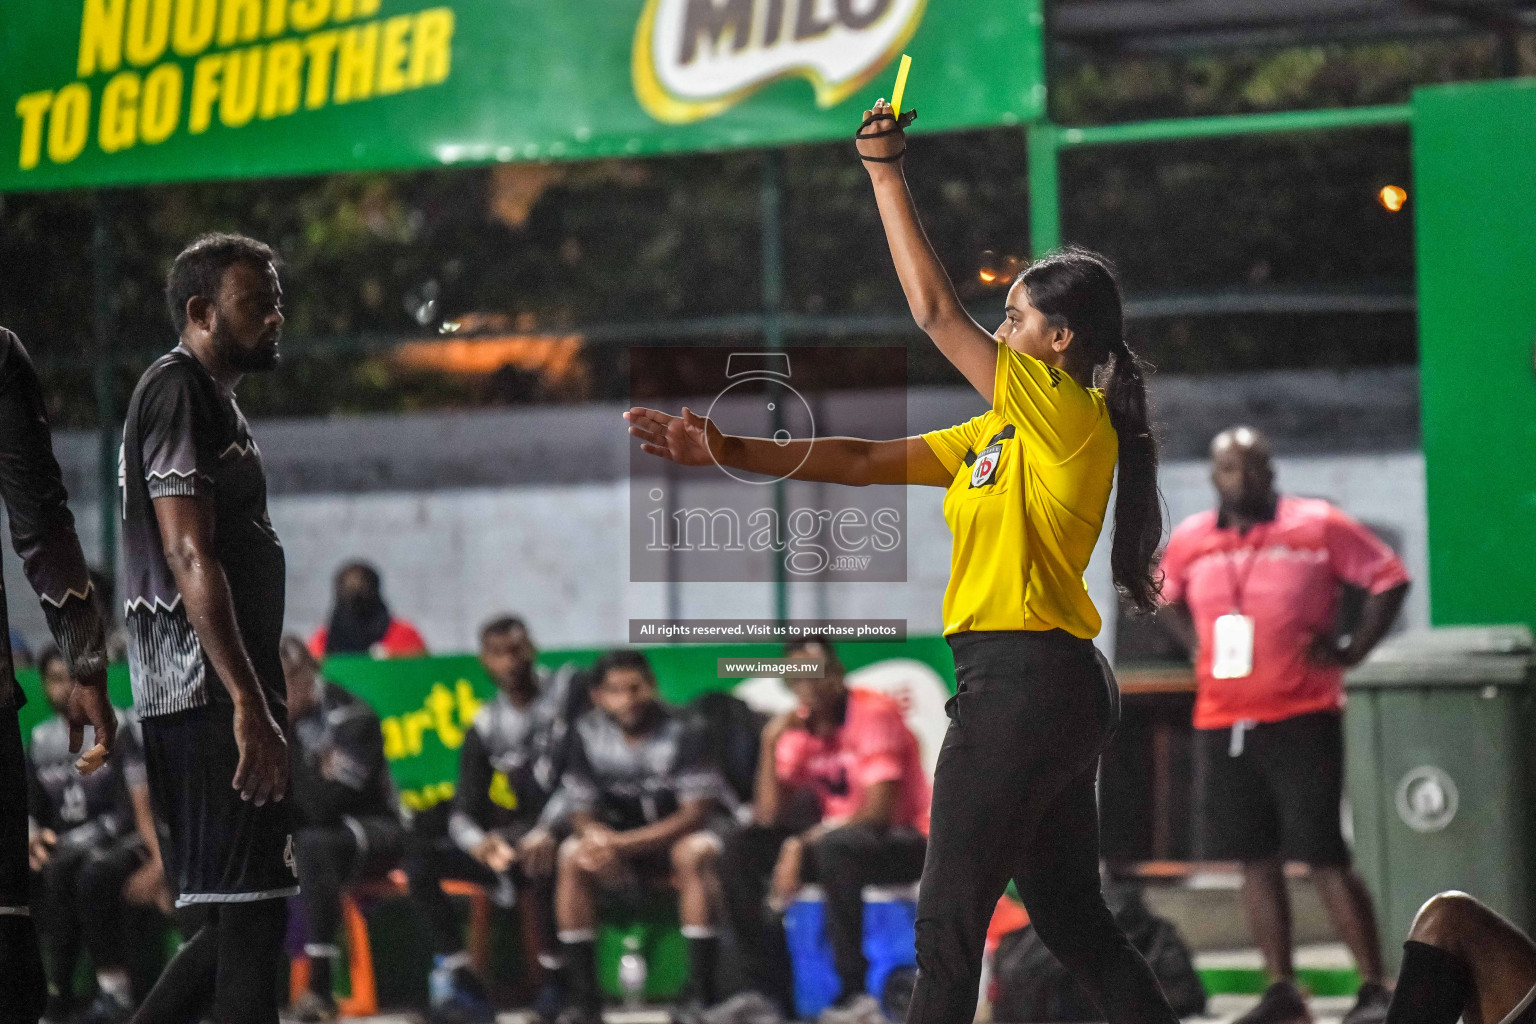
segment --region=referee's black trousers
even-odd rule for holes
[[[1177,1021],[1147,964],[1115,924],[1103,901],[1100,879],[1096,776],[1099,757],[1119,720],[1119,694],[1113,676],[1090,642],[1056,631],[961,632],[949,638],[955,658],[959,693],[946,705],[951,721],[936,767],[930,834],[915,928],[919,974],[907,1024],[968,1024],[975,1015],[986,930],[997,901],[1013,877],[1041,940],[1099,1005],[1109,1024],[1173,1024]]]

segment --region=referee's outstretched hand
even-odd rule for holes
[[[281,801],[287,792],[289,765],[286,739],[264,702],[253,708],[237,703],[234,715],[234,732],[240,759],[231,785],[240,792],[241,798],[262,807],[268,800]]]
[[[624,414],[630,434],[640,439],[645,452],[683,465],[694,466],[710,465],[717,460],[710,452],[719,453],[724,436],[710,419],[696,415],[685,406],[681,416],[673,416],[650,408],[635,407]]]

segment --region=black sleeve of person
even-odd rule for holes
[[[463,813],[480,828],[485,829],[492,827],[493,806],[490,796],[493,769],[483,740],[478,729],[472,726],[467,732],[460,752],[458,780],[455,791],[455,809]]]
[[[311,824],[334,825],[345,816],[397,815],[383,750],[382,733],[377,716],[367,704],[341,688],[326,683],[325,698],[315,734],[302,723],[295,724],[292,765],[294,796],[298,810]],[[322,774],[322,760],[327,752],[333,753],[330,778]],[[324,749],[312,749],[305,746],[306,734],[311,744],[320,743]]]
[[[384,745],[382,730],[378,715],[370,711],[368,721],[371,731],[366,739],[367,763],[369,767],[370,781],[367,788],[369,804],[375,808],[371,813],[394,818],[399,816],[398,800]]]
[[[700,799],[723,800],[725,785],[703,725],[696,720],[685,720],[680,733],[673,779],[678,801]]]
[[[111,808],[110,815],[114,818],[124,834],[132,833],[135,821],[135,816],[129,779],[122,762],[114,760],[110,765],[113,777],[112,782]]]
[[[332,787],[321,776],[319,764],[308,748],[302,736],[307,723],[291,722],[289,728],[290,792],[289,803],[299,826],[325,826],[339,822],[331,792]]]
[[[58,830],[57,810],[42,784],[35,761],[28,750],[25,758],[28,807],[30,816],[40,827]]]
[[[178,496],[212,497],[217,455],[213,450],[218,424],[213,402],[192,367],[172,361],[143,386],[138,417],[142,466],[150,498]]]
[[[78,677],[106,667],[103,624],[91,596],[91,585],[58,463],[53,454],[47,412],[41,385],[27,352],[13,333],[0,327],[0,495],[7,506],[13,544],[23,563],[25,575],[40,599],[51,632],[72,673]],[[10,703],[11,679],[0,681],[0,707]]]
[[[565,747],[564,766],[559,789],[564,791],[565,799],[564,806],[571,812],[596,813],[602,796],[595,774],[590,763],[580,729],[574,726],[569,731]]]
[[[549,724],[539,740],[539,751],[535,771],[546,800],[558,790],[568,766],[571,748],[575,740],[575,733],[567,722],[558,720]]]
[[[395,816],[397,812],[392,782],[385,753],[381,726],[377,714],[361,700],[355,698],[353,714],[336,729],[335,742],[350,764],[356,766],[357,779],[348,781],[348,789],[355,785],[348,813],[371,815]]]

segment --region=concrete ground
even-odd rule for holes
[[[1257,1003],[1259,996],[1232,996],[1215,996],[1209,1001],[1207,1017],[1188,1018],[1187,1021],[1205,1024],[1228,1024]],[[1342,1018],[1354,1005],[1354,996],[1344,997],[1318,997],[1309,1001],[1316,1024],[1339,1024]]]
[[[1229,1024],[1257,1003],[1258,996],[1244,996],[1222,995],[1211,998],[1206,1016],[1186,1018],[1187,1024]],[[1343,1016],[1354,1004],[1353,997],[1325,997],[1311,999],[1311,1006],[1317,1024],[1339,1024]],[[664,1011],[646,1009],[638,1011],[610,1010],[605,1016],[606,1024],[670,1024],[670,1019]],[[420,1024],[420,1018],[408,1015],[382,1015],[377,1017],[352,1019],[348,1024]],[[528,1016],[518,1011],[499,1014],[498,1024],[526,1024]]]
[[[1338,943],[1317,943],[1298,947],[1295,960],[1299,969],[1343,970],[1353,966],[1347,950]],[[1231,995],[1223,994],[1210,997],[1206,1016],[1186,1018],[1187,1024],[1229,1024],[1258,1003],[1258,995]],[[1257,951],[1248,947],[1228,950],[1213,950],[1196,953],[1197,966],[1204,968],[1261,970],[1262,963]],[[1310,1001],[1316,1024],[1338,1024],[1355,1002],[1352,996],[1315,997]],[[670,1018],[664,1008],[644,1008],[637,1010],[610,1009],[605,1016],[606,1024],[670,1024]],[[389,1014],[376,1017],[351,1019],[346,1024],[425,1024],[419,1016],[406,1014]],[[498,1024],[528,1024],[530,1016],[522,1012],[504,1012],[498,1016]]]

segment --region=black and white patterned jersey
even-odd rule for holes
[[[343,824],[346,818],[371,817],[393,817],[397,815],[396,797],[385,754],[379,717],[365,701],[337,685],[320,679],[321,700],[304,718],[290,716],[288,734],[291,769],[291,797],[300,825],[331,826]]]
[[[27,751],[28,812],[38,826],[50,829],[62,837],[74,829],[94,823],[103,836],[116,837],[133,831],[135,823],[129,789],[146,785],[141,734],[133,712],[120,710],[117,740],[112,757],[96,772],[84,776],[74,767],[79,755],[68,750],[68,724],[57,715],[34,726]]]
[[[13,545],[22,559],[25,575],[40,599],[51,632],[72,673],[77,679],[106,666],[102,624],[70,511],[60,469],[51,449],[51,437],[42,388],[28,354],[14,333],[0,327],[0,495],[6,505]],[[15,682],[3,588],[0,582],[0,710],[19,705],[23,697]]]
[[[123,507],[124,605],[130,669],[136,706],[142,717],[164,715],[228,698],[196,637],[164,554],[153,499],[169,495],[204,498],[214,505],[216,555],[228,580],[238,626],[257,676],[274,711],[283,706],[284,684],[278,650],[284,611],[285,559],[268,515],[266,483],[260,452],[232,393],[220,386],[189,351],[179,346],[150,366],[136,387],[127,411],[120,465]]]
[[[470,853],[488,831],[537,819],[544,810],[561,777],[568,724],[566,720],[575,668],[567,665],[553,672],[538,667],[539,695],[525,708],[518,708],[502,691],[480,708],[460,750],[459,773],[448,833],[460,848]]]
[[[639,827],[674,814],[682,802],[703,799],[721,801],[725,786],[717,768],[710,762],[702,733],[671,708],[657,704],[653,728],[640,741],[632,743],[609,715],[596,708],[583,715],[573,728],[560,792],[563,813],[589,813],[609,826],[620,830]]]

